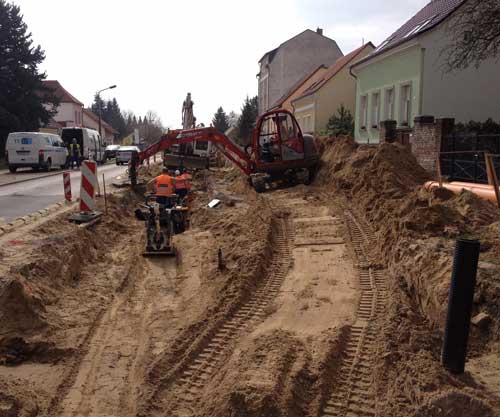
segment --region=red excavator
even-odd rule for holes
[[[189,129],[185,130],[172,130],[160,138],[157,142],[138,154],[135,162],[140,163],[151,156],[168,148],[173,145],[189,143],[196,141],[208,141],[227,158],[240,168],[249,178],[251,184],[257,192],[264,192],[269,184],[280,181],[294,184],[310,182],[315,174],[320,158],[311,135],[303,134],[295,118],[288,110],[279,109],[265,113],[257,119],[256,126],[252,133],[252,139],[250,144],[243,148],[234,143],[225,135],[213,127]],[[131,169],[131,184],[137,183],[136,170]]]

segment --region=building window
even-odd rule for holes
[[[401,93],[400,124],[403,126],[410,126],[411,110],[411,84],[406,84],[401,87]]]
[[[366,129],[367,123],[367,113],[368,109],[367,104],[367,97],[366,95],[360,97],[360,118],[359,122],[360,122],[361,129]]]
[[[394,88],[390,88],[385,90],[385,120],[393,120],[394,118]]]
[[[372,128],[377,128],[379,127],[380,119],[380,93],[378,92],[372,94],[372,111],[371,118]]]

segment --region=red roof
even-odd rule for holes
[[[435,27],[442,22],[464,3],[465,0],[433,0],[428,4],[377,47],[374,52],[359,62],[359,63],[367,61],[373,57],[378,55],[414,38],[419,35]]]
[[[307,88],[302,95],[294,100],[295,101],[299,99],[310,95],[315,93],[321,88],[332,78],[359,56],[360,53],[368,47],[375,48],[371,42],[368,43],[360,47],[346,55],[340,58],[331,66],[328,69],[323,75],[323,77],[316,81]]]
[[[119,132],[101,118],[101,124],[103,128],[113,134],[118,134]],[[91,110],[83,108],[83,113],[98,123],[99,117],[94,113]]]
[[[269,109],[272,109],[277,107],[281,107],[286,100],[305,83],[312,77],[321,69],[324,68],[328,68],[324,65],[322,64],[316,68],[311,72],[305,76],[296,83],[281,96],[274,104],[269,107]]]
[[[45,86],[53,90],[54,90],[54,95],[62,102],[68,102],[77,104],[83,107],[83,103],[78,100],[67,91],[62,86],[58,81],[54,80],[44,80],[43,83]]]

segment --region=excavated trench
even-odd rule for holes
[[[335,416],[440,416],[459,407],[475,416],[494,416],[488,395],[465,380],[451,379],[438,370],[435,345],[440,342],[422,312],[427,312],[415,294],[424,292],[394,280],[397,264],[383,252],[393,235],[374,220],[388,221],[380,214],[385,207],[374,198],[365,198],[357,184],[349,184],[351,178],[323,172],[319,179],[336,185],[331,187],[301,186],[257,196],[232,170],[217,169],[199,183],[192,206],[191,229],[175,238],[178,258],[143,259],[144,227],[131,216],[139,197],[128,193],[110,198],[110,214],[92,229],[84,230],[56,219],[40,225],[27,235],[3,241],[0,251],[0,317],[4,324],[0,332],[0,416],[116,416],[256,417],[265,415],[298,417]],[[216,209],[208,209],[205,204],[215,195],[224,202]],[[334,173],[347,169],[344,162],[328,162]],[[352,163],[355,168],[368,164],[364,152]],[[401,198],[391,180],[386,180],[389,195]],[[356,207],[350,207],[352,200],[345,188],[358,198]],[[363,207],[376,207],[377,212],[359,211]]]

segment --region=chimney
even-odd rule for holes
[[[323,36],[323,29],[318,27],[317,26],[316,33],[318,34],[322,36]]]

